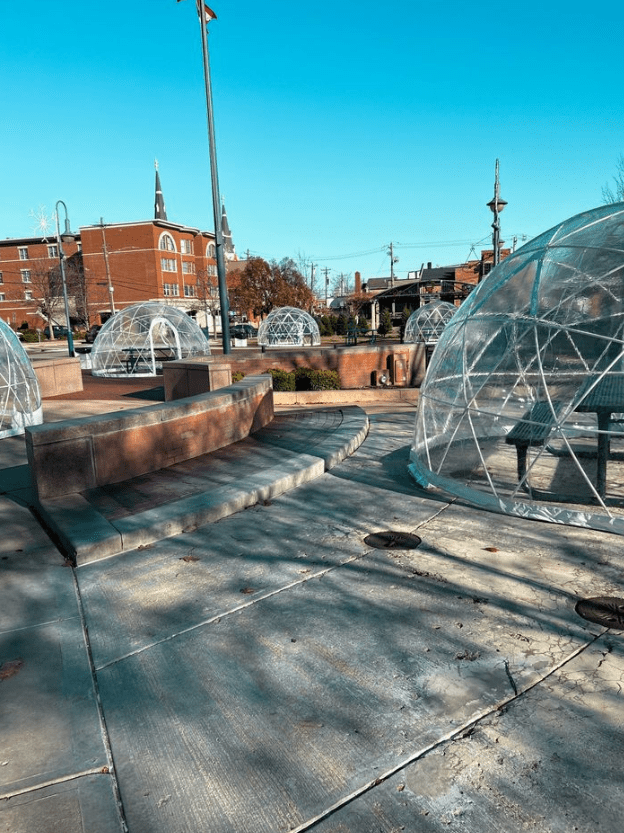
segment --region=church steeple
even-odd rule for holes
[[[159,220],[167,220],[166,209],[161,187],[157,160],[155,160],[155,208],[154,219]]]
[[[225,258],[228,260],[233,260],[237,259],[228,222],[227,215],[224,203],[222,201],[222,230]]]

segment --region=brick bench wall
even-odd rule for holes
[[[271,378],[266,376],[247,376],[239,383],[197,396],[119,412],[28,427],[25,434],[27,454],[34,486],[39,499],[58,497],[129,479],[223,447],[242,439],[270,422],[273,417],[273,394]]]

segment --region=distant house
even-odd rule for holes
[[[362,310],[362,314],[371,319],[371,328],[376,329],[382,313],[388,309],[395,327],[401,323],[404,309],[414,311],[433,300],[440,300],[459,306],[475,287],[492,268],[493,256],[492,250],[483,250],[480,259],[453,266],[434,267],[429,263],[418,271],[410,273],[407,279],[372,278],[362,284],[362,292],[373,294]],[[510,254],[510,249],[503,249],[501,253],[501,260]]]

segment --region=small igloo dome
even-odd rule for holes
[[[131,306],[116,313],[103,325],[94,342],[91,357],[92,375],[112,377],[139,376],[152,376],[161,372],[163,361],[210,354],[209,341],[194,320],[181,310],[163,303],[155,302],[143,302]]]
[[[601,207],[568,219],[511,254],[486,277],[448,322],[434,352],[420,394],[414,440],[410,455],[410,472],[420,485],[437,488],[489,510],[548,521],[584,526],[624,534],[624,202]]]
[[[272,310],[259,327],[257,339],[260,346],[292,346],[317,345],[321,344],[319,328],[316,322],[310,314],[297,308],[287,306]]]
[[[406,323],[403,339],[405,343],[423,343],[429,345],[433,345],[437,343],[444,328],[458,309],[452,303],[436,300],[426,304],[411,314]]]
[[[0,318],[0,438],[11,436],[23,433],[26,426],[41,424],[43,420],[40,391],[37,378],[27,354],[13,330]]]

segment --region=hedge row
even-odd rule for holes
[[[317,370],[302,367],[290,372],[278,369],[271,369],[266,372],[271,373],[274,391],[304,391],[337,390],[341,388],[340,377],[336,371],[328,370]]]
[[[271,375],[274,391],[305,391],[336,390],[341,389],[340,377],[336,371],[326,370],[316,370],[301,367],[293,371],[286,371],[276,368],[270,369],[265,372]],[[232,374],[232,383],[240,381],[244,378],[245,372],[237,371]]]

